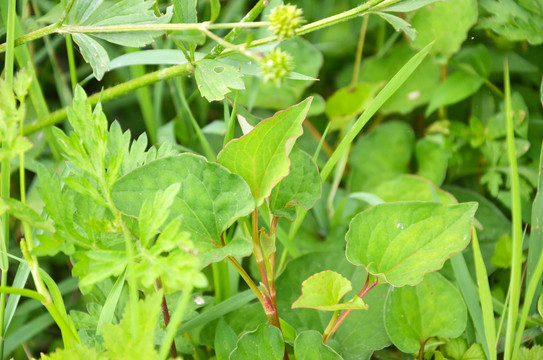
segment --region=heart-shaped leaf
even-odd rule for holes
[[[204,253],[211,251],[210,247],[219,248],[221,234],[238,218],[250,214],[254,208],[254,203],[248,186],[239,176],[231,173],[221,165],[209,162],[203,157],[191,154],[183,154],[178,156],[168,157],[151,162],[128,173],[117,181],[113,187],[112,194],[115,205],[127,215],[138,216],[142,205],[146,199],[176,183],[181,185],[170,209],[169,219],[182,216],[180,230],[189,232],[195,246]],[[236,247],[231,242],[231,247],[242,249],[240,256],[246,255],[246,246],[240,246],[236,241]],[[211,259],[216,255],[218,260],[224,259],[225,253],[212,255]]]
[[[310,155],[295,146],[292,150],[289,156],[291,162],[290,173],[277,184],[272,191],[270,199],[270,208],[272,213],[276,216],[282,216],[287,217],[290,221],[294,221],[296,214],[296,205],[309,210],[321,196],[322,190],[322,185],[317,166]]]
[[[413,353],[419,350],[420,346],[428,339],[436,336],[454,338],[462,334],[466,326],[467,320],[467,310],[461,294],[451,283],[438,273],[434,272],[426,275],[422,283],[414,287],[405,287],[398,289],[391,288],[386,301],[385,324],[388,335],[396,347],[405,353]]]
[[[293,303],[292,308],[309,308],[327,311],[334,311],[348,309],[367,309],[368,307],[360,297],[356,296],[348,302],[340,303],[341,299],[349,292],[353,290],[351,282],[340,274],[331,270],[327,270],[313,275],[302,283],[302,295]]]
[[[289,155],[296,139],[303,133],[302,124],[310,107],[312,98],[308,98],[302,102],[287,109],[276,113],[273,117],[263,120],[250,132],[240,138],[231,141],[218,155],[218,162],[234,173],[240,175],[249,185],[258,207],[270,195],[274,186],[289,173]]]
[[[347,258],[351,263],[365,267],[368,272],[378,277],[381,281],[386,282],[396,287],[407,285],[415,285],[421,281],[425,273],[440,269],[446,260],[466,247],[469,242],[470,231],[477,206],[476,202],[451,205],[445,205],[437,203],[415,202],[401,202],[381,204],[359,214],[351,221],[350,228],[346,235],[347,246],[346,253]]]

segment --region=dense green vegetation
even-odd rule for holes
[[[347,359],[542,359],[543,320],[543,229],[542,170],[543,112],[543,2],[539,0],[321,0],[250,0],[7,0],[0,3],[0,55],[3,65],[0,87],[1,194],[0,211],[0,358],[52,359]]]

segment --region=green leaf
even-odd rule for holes
[[[197,62],[195,72],[195,78],[201,95],[209,101],[216,101],[224,99],[224,95],[230,92],[231,89],[244,90],[245,86],[241,78],[243,75],[234,67],[215,60],[204,59]]]
[[[214,22],[218,17],[220,13],[221,9],[221,7],[220,0],[210,0],[211,11],[211,15],[210,22]]]
[[[539,298],[537,305],[537,309],[540,316],[543,317],[543,295],[540,295]]]
[[[533,45],[537,45],[543,43],[543,36],[541,30],[543,26],[541,3],[538,1],[525,1],[503,0],[498,1],[492,0],[481,0],[480,5],[486,12],[486,16],[480,19],[478,26],[485,29],[491,29],[500,35],[505,37],[511,41],[527,41]]]
[[[481,77],[472,75],[462,71],[457,71],[450,76],[436,88],[432,95],[430,102],[425,113],[428,116],[441,107],[453,104],[465,99],[472,95],[483,85],[484,81]]]
[[[343,359],[337,352],[327,345],[322,343],[322,336],[319,332],[312,330],[301,332],[297,337],[294,346],[294,352],[296,360],[341,360]]]
[[[427,103],[436,87],[440,81],[440,66],[431,58],[426,58],[421,63],[413,72],[413,73],[397,91],[382,106],[378,111],[388,114],[394,113],[407,114],[411,112],[416,108]],[[400,42],[398,45],[378,56],[371,57],[363,61],[358,81],[361,82],[368,82],[389,81],[416,52],[411,48],[407,42]],[[349,78],[351,74],[349,71]]]
[[[380,279],[396,287],[407,285],[413,286],[421,281],[425,273],[440,269],[446,260],[466,247],[469,242],[469,238],[474,215],[477,208],[477,203],[467,203],[455,205],[446,205],[435,203],[413,202],[391,203],[378,205],[357,215],[351,222],[349,230],[346,235],[347,246],[346,253],[347,259],[353,264],[365,267],[367,271]]]
[[[293,326],[297,329],[311,329],[323,332],[332,314],[327,312],[301,308],[293,311],[290,306],[299,296],[302,283],[311,275],[324,269],[330,269],[339,273],[351,280],[355,287],[355,292],[346,296],[354,296],[360,289],[366,278],[367,274],[362,268],[354,266],[347,261],[343,251],[332,250],[324,252],[306,254],[289,262],[285,270],[277,280],[278,301],[279,313]],[[328,344],[338,351],[345,360],[369,360],[374,350],[381,349],[391,344],[385,330],[383,317],[385,298],[389,285],[380,285],[371,290],[364,298],[370,309],[369,311],[353,311],[339,328]]]
[[[350,181],[351,192],[362,191],[372,192],[378,185],[387,180],[391,180],[395,178],[399,175],[408,172],[408,168],[413,150],[415,137],[413,131],[409,125],[401,122],[394,121],[383,124],[368,134],[360,138],[353,148],[350,157],[350,162],[352,169]]]
[[[230,326],[221,318],[218,323],[215,333],[214,349],[217,360],[228,360],[230,354],[236,346],[237,340],[237,336]]]
[[[433,53],[441,54],[448,57],[457,52],[461,45],[466,40],[469,29],[476,23],[478,14],[477,3],[475,0],[457,0],[453,2],[448,1],[438,2],[417,11],[411,22],[412,26],[418,31],[418,35],[412,44],[415,48],[420,49],[437,39],[432,49]]]
[[[295,146],[289,155],[291,165],[289,174],[278,183],[273,189],[270,198],[270,209],[273,215],[286,217],[291,221],[295,220],[297,207],[301,207],[307,210],[313,207],[316,201],[321,197],[322,189],[322,185],[317,166],[310,155]]]
[[[196,249],[210,250],[210,246],[218,249],[221,242],[221,234],[238,218],[248,215],[254,208],[254,203],[248,186],[239,176],[231,173],[221,165],[209,162],[200,156],[186,153],[175,157],[168,157],[153,161],[130,172],[118,180],[113,187],[112,192],[113,201],[120,210],[129,215],[138,216],[145,200],[154,197],[157,192],[164,190],[173,184],[180,184],[180,189],[175,198],[170,211],[169,219],[183,216],[179,230],[189,232]]]
[[[417,35],[417,31],[411,27],[411,24],[399,17],[394,15],[382,12],[378,12],[377,14],[389,23],[397,31],[403,31],[407,36],[410,40],[414,40]]]
[[[406,175],[401,175],[394,179],[382,183],[375,189],[374,193],[385,202],[412,201],[419,201],[436,202],[436,197],[442,204],[456,204],[457,202],[455,198],[449,193],[440,189],[430,181],[418,176],[404,174]]]
[[[74,33],[72,36],[74,41],[79,47],[81,54],[86,62],[91,66],[94,76],[97,80],[101,80],[106,72],[110,70],[110,59],[104,47],[91,37],[87,35]]]
[[[283,359],[284,353],[284,344],[281,332],[278,328],[271,325],[262,324],[255,330],[245,334],[238,340],[236,348],[232,352],[230,356],[230,360],[251,360],[255,359],[266,360],[279,360]]]
[[[482,345],[478,343],[473,343],[462,356],[462,360],[486,360],[487,358],[484,352]]]
[[[360,297],[356,296],[349,302],[339,303],[348,292],[352,291],[352,286],[351,282],[340,274],[330,270],[325,270],[310,277],[302,283],[302,295],[292,304],[292,308],[309,308],[326,311],[333,311],[351,309],[362,309],[367,310],[368,306],[363,301]]]
[[[216,247],[211,243],[203,244],[199,244],[197,248],[198,253],[198,257],[200,261],[200,267],[203,268],[212,263],[218,262],[229,256],[244,257],[251,255],[253,251],[253,247],[252,243],[245,239],[237,237],[233,239],[227,244],[221,247]]]
[[[434,272],[426,275],[422,283],[414,287],[391,288],[387,297],[385,317],[385,324],[387,332],[395,346],[403,352],[410,353],[417,352],[422,344],[428,339],[436,336],[453,338],[461,335],[467,325],[467,311],[461,294],[451,283],[438,273]]]
[[[408,12],[413,11],[437,1],[444,1],[442,0],[404,0],[383,9],[383,11]]]
[[[174,183],[168,187],[163,191],[158,190],[154,197],[146,200],[141,207],[139,215],[139,237],[143,247],[147,247],[152,239],[157,233],[161,227],[166,221],[170,212],[170,209],[174,201],[176,195],[180,189],[180,183]]]
[[[385,83],[383,82],[370,82],[366,83],[359,83],[353,86],[349,86],[339,89],[327,99],[325,110],[326,115],[334,120],[350,119],[355,116],[357,116],[363,112],[375,97],[379,90],[381,90]]]
[[[103,354],[99,354],[96,350],[85,345],[80,343],[74,342],[69,349],[58,349],[53,353],[46,355],[42,353],[41,360],[106,360],[109,358]]]
[[[444,347],[444,351],[447,356],[452,358],[454,360],[461,360],[462,356],[466,351],[468,347],[466,341],[461,337],[453,339],[452,340],[446,343]]]
[[[543,346],[539,345],[535,345],[529,349],[524,347],[520,348],[517,357],[518,360],[537,360],[543,358]]]
[[[273,188],[280,180],[289,174],[289,160],[288,156],[291,151],[295,141],[302,133],[302,123],[310,107],[311,97],[302,102],[276,114],[272,117],[262,121],[249,133],[240,138],[232,140],[218,155],[218,162],[234,173],[239,174],[249,185],[252,194],[258,207],[270,195]]]
[[[45,220],[37,213],[31,208],[27,205],[15,199],[8,198],[6,199],[0,199],[0,215],[7,211],[13,216],[24,222],[25,222],[36,228],[52,233],[55,231],[53,225]]]
[[[162,297],[162,293],[160,291],[150,295],[147,295],[146,299],[137,303],[135,307],[129,304],[125,308],[120,325],[107,324],[103,326],[103,330],[104,346],[107,350],[108,357],[114,359],[131,358],[135,359],[139,358],[144,359],[158,359],[154,344],[154,334],[158,319]],[[137,316],[131,312],[133,308],[137,312]],[[132,323],[133,319],[137,319],[137,323]],[[136,333],[132,329],[137,329]]]
[[[445,179],[448,166],[448,160],[450,156],[450,151],[446,149],[444,144],[439,143],[430,138],[426,137],[418,141],[415,148],[415,156],[417,160],[417,174],[422,177],[432,181],[435,185],[440,186]]]
[[[136,25],[163,24],[169,23],[172,16],[172,7],[168,8],[166,14],[158,18],[151,9],[154,1],[132,0],[122,0],[117,2],[88,0],[75,0],[66,20],[66,25],[95,26]],[[94,33],[90,35],[73,33],[73,39],[78,44],[85,61],[92,67],[94,76],[100,81],[105,73],[110,70],[110,62],[107,52],[94,38],[99,38],[120,45],[132,47],[140,47],[151,43],[154,37],[161,35],[164,31],[155,31],[133,32],[122,31],[113,33]]]

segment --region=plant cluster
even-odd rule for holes
[[[543,291],[542,177],[543,101],[541,27],[542,6],[538,1],[472,0],[382,0],[294,1],[100,0],[10,0],[0,3],[0,52],[5,59],[0,88],[1,193],[0,206],[0,358],[71,359],[270,359],[538,359],[542,357]],[[57,91],[45,94],[46,85]]]

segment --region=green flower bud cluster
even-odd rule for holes
[[[281,82],[294,68],[294,62],[292,56],[286,52],[285,52],[277,48],[272,50],[267,54],[260,60],[260,67],[262,72],[264,76],[264,81],[270,81],[279,86]]]
[[[271,23],[270,28],[273,34],[277,36],[281,39],[286,39],[294,37],[297,31],[305,22],[302,9],[297,8],[295,5],[287,4],[283,4],[274,8],[268,16],[268,21]]]

